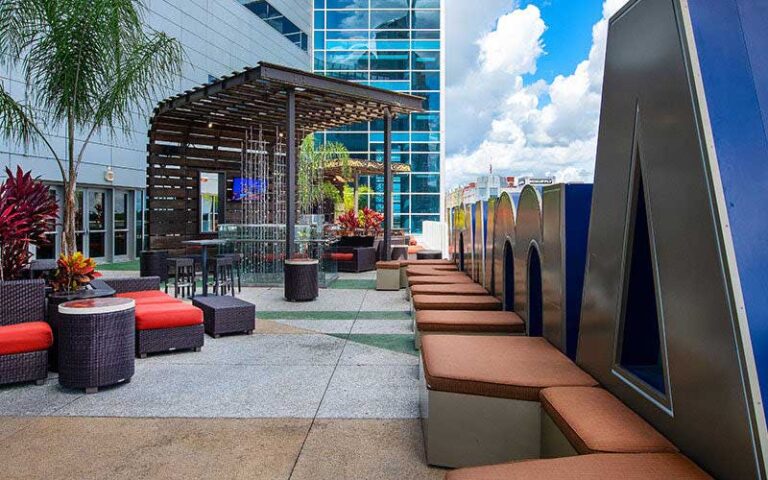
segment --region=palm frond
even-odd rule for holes
[[[32,136],[36,134],[36,130],[30,109],[24,105],[20,104],[8,94],[0,82],[0,132],[4,138],[19,143],[28,143]]]

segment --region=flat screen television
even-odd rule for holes
[[[250,197],[263,194],[267,192],[268,184],[267,180],[263,179],[257,179],[238,177],[234,177],[233,180],[232,197],[231,201],[242,201],[247,199]]]

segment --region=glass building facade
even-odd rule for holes
[[[314,72],[368,85],[424,97],[425,112],[395,119],[393,123],[393,161],[411,164],[411,173],[393,175],[394,226],[416,234],[422,233],[423,221],[439,221],[441,217],[443,152],[442,132],[444,123],[441,92],[444,85],[442,22],[442,0],[313,0],[313,44]],[[322,134],[321,139],[328,142],[339,142],[345,144],[353,157],[383,161],[383,121],[361,124]],[[371,208],[383,212],[383,176],[361,177],[361,192]]]

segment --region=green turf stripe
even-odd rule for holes
[[[376,286],[376,280],[366,280],[344,279],[340,279],[332,283],[329,289],[347,289],[370,290],[374,290]]]
[[[136,260],[128,262],[114,263],[101,264],[97,266],[97,271],[136,271],[140,270],[139,260]]]
[[[359,312],[353,311],[262,311],[257,313],[257,318],[267,320],[367,320],[410,320],[410,313],[402,311],[363,311]]]
[[[407,334],[331,334],[331,336],[374,347],[414,356],[418,356],[419,352],[415,349],[413,335]]]
[[[360,311],[357,316],[357,320],[410,320],[411,318],[410,313],[406,311]]]

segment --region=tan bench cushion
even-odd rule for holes
[[[576,387],[561,387],[542,390],[540,397],[543,408],[576,450],[581,454],[600,453],[675,453],[679,450],[668,440],[617,398],[602,388]]]
[[[411,289],[411,295],[454,295],[477,296],[484,296],[488,295],[488,291],[479,284],[469,283],[462,284],[438,285],[414,285]]]
[[[437,276],[441,275],[456,274],[460,272],[455,268],[448,270],[444,268],[450,268],[450,266],[409,266],[406,270],[407,276]]]
[[[376,263],[376,267],[377,269],[388,270],[399,270],[400,268],[400,262],[398,261],[380,261]]]
[[[473,279],[462,273],[455,273],[450,275],[424,276],[409,277],[408,282],[409,286],[420,285],[427,285],[432,284],[436,285],[459,284],[465,283],[471,284],[475,283]]]
[[[523,461],[514,463],[461,469],[448,472],[444,480],[674,480],[711,480],[713,479],[690,460],[679,454],[662,453],[664,454],[609,454],[587,455],[554,459]]]
[[[436,335],[427,335],[422,338],[422,353],[426,380],[431,390],[521,400],[538,401],[540,390],[547,387],[566,386],[596,386],[597,382],[589,375],[581,370],[568,358],[544,339],[539,337]]]
[[[414,266],[421,265],[425,266],[446,265],[450,265],[457,266],[453,261],[445,259],[426,259],[424,260],[401,260],[401,263],[410,266]]]
[[[495,311],[484,312],[480,314],[476,311],[446,311],[424,310],[416,312],[415,318],[418,330],[425,332],[446,332],[487,333],[507,333],[511,334],[524,333],[525,329],[525,322],[515,312]]]
[[[497,298],[491,295],[479,296],[453,295],[413,295],[412,299],[415,310],[456,310],[479,311],[497,311],[502,309],[502,302]]]

